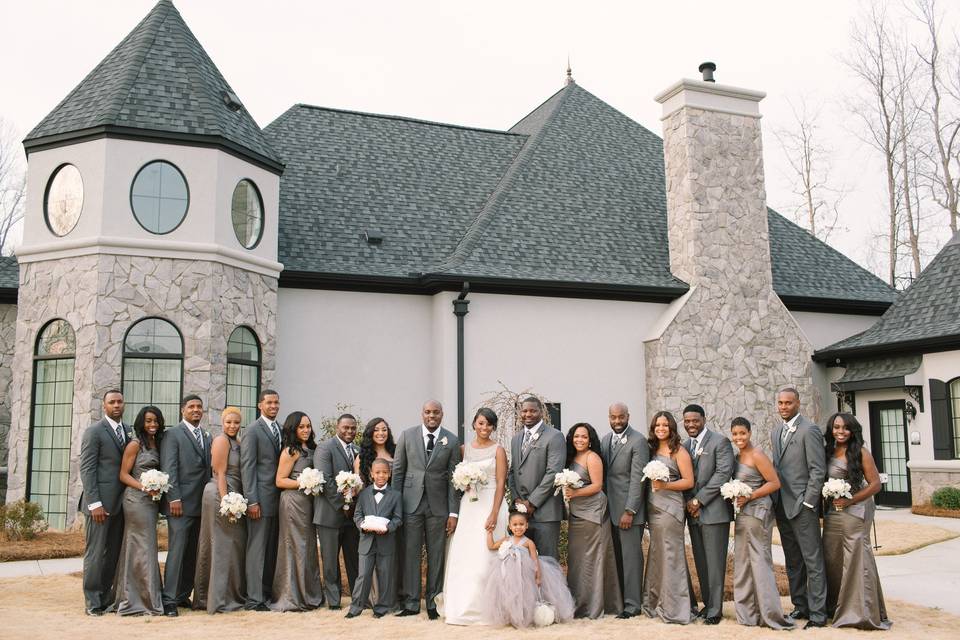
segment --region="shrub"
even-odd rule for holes
[[[341,402],[336,405],[336,415],[320,417],[319,425],[314,424],[315,435],[315,439],[318,444],[323,441],[332,438],[336,436],[336,430],[337,418],[344,413],[349,413],[355,416],[357,420],[357,432],[354,440],[354,444],[359,446],[362,439],[362,434],[365,424],[362,420],[359,411],[355,409],[353,405]],[[395,441],[399,433],[394,432]]]
[[[941,487],[932,494],[932,504],[936,507],[944,509],[956,510],[960,510],[960,488],[952,487]]]
[[[42,509],[39,504],[22,500],[6,505],[0,505],[0,531],[6,540],[26,540],[35,538],[37,534],[47,529],[47,524],[44,519]]]

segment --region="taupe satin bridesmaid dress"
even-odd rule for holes
[[[567,581],[576,604],[574,617],[597,619],[605,613],[618,614],[623,608],[617,573],[606,495],[601,491],[590,496],[574,498],[570,501],[568,527],[568,566]],[[585,487],[591,484],[589,471],[574,461],[569,468],[578,473]]]
[[[317,542],[313,521],[313,510],[314,498],[297,489],[284,489],[280,495],[278,516],[279,524],[279,544],[276,569],[273,582],[274,601],[269,605],[273,611],[304,611],[318,608],[324,601],[321,585]],[[311,452],[303,450],[293,466],[290,478],[297,479],[302,470],[311,466],[312,459]]]
[[[682,492],[663,489],[654,492],[651,487],[648,491],[648,521],[650,536],[650,544],[646,566],[642,611],[649,617],[658,617],[667,623],[689,624],[692,620],[690,594],[688,588],[689,577],[684,542],[684,504]],[[669,481],[673,482],[681,478],[677,464],[672,458],[657,454],[650,459],[662,461],[670,470]]]
[[[738,623],[749,626],[765,626],[775,629],[791,629],[795,626],[784,615],[773,569],[771,547],[771,541],[774,512],[772,499],[769,495],[746,503],[735,520],[735,542],[733,582],[735,607]],[[762,474],[754,467],[739,463],[734,476],[755,490],[765,483]]]
[[[163,608],[161,598],[162,586],[158,559],[157,522],[160,503],[144,492],[127,486],[123,494],[124,536],[117,567],[116,598],[116,610],[119,615],[163,615]],[[141,445],[130,475],[138,480],[144,471],[160,468],[159,449],[148,449]]]
[[[850,627],[867,630],[886,630],[891,628],[892,622],[888,619],[877,569],[870,542],[870,534],[875,510],[874,501],[872,497],[865,501],[851,505],[837,512],[829,500],[825,508],[823,536],[824,558],[827,582],[827,613],[833,618],[832,627]],[[828,478],[848,478],[846,459],[833,457],[828,460]],[[855,493],[860,489],[854,487],[850,493]]]

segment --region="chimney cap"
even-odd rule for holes
[[[703,81],[708,82],[715,82],[714,78],[713,73],[717,69],[717,65],[715,63],[707,61],[700,64],[697,70],[702,73],[702,77]]]

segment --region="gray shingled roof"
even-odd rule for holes
[[[275,163],[279,159],[246,109],[232,110],[224,103],[224,93],[233,91],[169,0],[160,0],[147,16],[68,94],[66,98],[31,131],[23,143],[29,148],[96,128],[113,127],[219,139]]]
[[[899,345],[917,345],[926,341],[949,340],[960,340],[960,231],[943,248],[909,288],[899,295],[896,301],[873,326],[861,333],[845,339],[818,351],[814,356],[818,359],[831,359],[848,355],[862,355]]]
[[[0,256],[0,289],[18,289],[19,272],[18,263],[16,257],[12,256]]]

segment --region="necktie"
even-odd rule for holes
[[[528,451],[532,440],[531,435],[531,430],[525,429],[522,443],[521,452],[524,456]]]
[[[350,463],[353,463],[355,456],[354,448],[352,444],[347,444],[345,447],[346,454],[348,459]]]
[[[429,458],[434,450],[434,441],[435,435],[429,432],[427,436],[428,440],[426,448],[427,456]]]
[[[780,441],[781,447],[785,444],[789,435],[789,427],[787,423],[783,423],[781,434],[781,437]]]
[[[203,441],[201,429],[195,427],[191,430],[193,430],[193,434],[202,453],[204,450]]]
[[[116,436],[118,441],[122,447],[125,443],[124,433],[123,432],[122,423],[118,423],[116,429]]]
[[[276,422],[271,422],[271,430],[274,438],[277,444],[277,446],[279,449],[282,445],[279,429]]]

